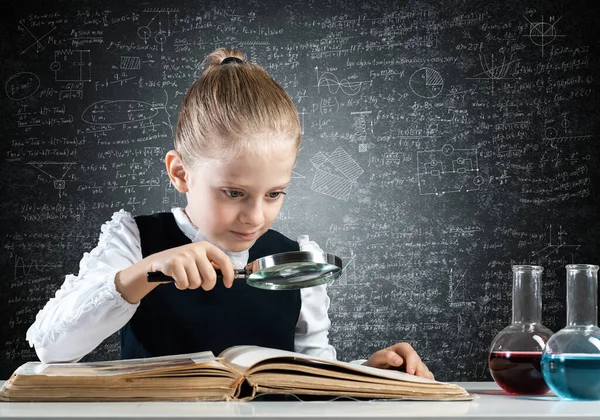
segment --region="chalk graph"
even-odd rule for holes
[[[454,149],[453,145],[446,144],[439,150],[417,151],[418,182],[420,195],[442,195],[450,193],[478,191],[483,183],[483,179],[479,174],[477,155],[477,149]]]

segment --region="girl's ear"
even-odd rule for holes
[[[186,174],[186,170],[183,164],[182,158],[178,152],[174,150],[170,150],[167,154],[165,160],[167,171],[172,184],[180,193],[186,193],[188,190],[187,180]]]

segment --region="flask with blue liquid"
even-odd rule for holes
[[[548,340],[542,355],[541,369],[547,384],[560,398],[580,400],[600,400],[600,329],[597,325],[598,319],[597,301],[598,297],[598,266],[585,264],[566,265],[567,277],[567,325]]]

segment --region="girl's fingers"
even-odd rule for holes
[[[395,352],[391,350],[383,350],[384,354],[384,362],[382,363],[383,367],[387,368],[388,367],[399,367],[403,365],[405,361],[402,357]]]
[[[433,375],[422,361],[417,352],[407,343],[399,343],[382,350],[376,351],[366,363],[367,365],[380,368],[394,368],[403,367],[407,373],[426,378],[434,379]]]
[[[434,379],[434,377],[425,364],[421,362],[417,367],[416,372],[415,370],[415,375],[418,376],[430,379]]]
[[[422,363],[422,362],[416,351],[412,350],[412,351],[405,355],[406,371],[407,373],[412,374],[416,374],[418,368]]]
[[[202,258],[197,258],[196,263],[197,270],[202,280],[201,286],[204,290],[208,291],[213,289],[216,283],[216,274],[215,270],[210,262],[205,256],[200,257]]]
[[[201,275],[196,265],[192,264],[187,266],[186,267],[186,272],[188,280],[188,288],[191,289],[195,289],[199,288],[202,284],[203,283]]]
[[[173,277],[175,281],[175,285],[179,290],[183,290],[189,288],[189,284],[186,271],[183,265],[179,264],[174,264],[172,267],[172,273],[169,274]]]
[[[200,287],[208,291],[215,287],[217,279],[215,269],[220,268],[223,278],[224,285],[228,288],[232,286],[234,279],[234,267],[232,262],[228,255],[217,247],[207,242],[199,242],[179,247],[175,249],[161,252],[157,257],[156,262],[152,264],[150,271],[161,271],[175,280],[175,285],[179,290],[190,289],[196,289]]]
[[[222,274],[222,280],[225,287],[229,288],[233,285],[234,277],[234,269],[235,269],[231,260],[224,252],[216,247],[207,251],[207,256],[211,262],[214,269],[219,269]]]

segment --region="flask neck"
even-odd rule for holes
[[[597,325],[598,314],[597,301],[597,278],[598,266],[581,264],[583,265],[567,265],[567,326],[582,325]]]
[[[513,266],[513,290],[512,323],[541,323],[542,314],[541,281],[543,268],[539,266]]]

